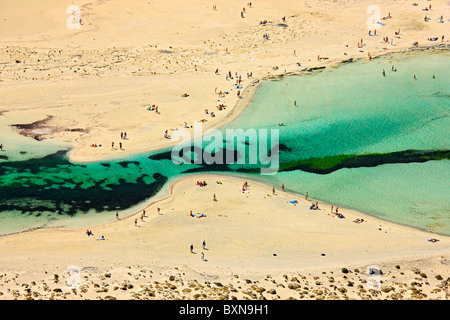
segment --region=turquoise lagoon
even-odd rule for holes
[[[123,159],[80,164],[68,162],[66,155],[67,148],[49,143],[30,141],[11,133],[15,143],[12,151],[2,152],[0,160],[0,234],[22,231],[33,228],[64,226],[83,226],[112,220],[117,210],[123,216],[135,211],[150,199],[165,195],[167,183],[183,175],[200,172],[218,172],[261,181],[276,186],[284,185],[300,197],[307,192],[310,197],[344,208],[352,208],[383,219],[450,236],[450,202],[449,197],[450,165],[449,161],[450,139],[449,121],[450,103],[450,52],[442,50],[435,51],[402,53],[318,70],[308,75],[288,77],[262,83],[250,104],[235,120],[222,128],[225,136],[225,129],[279,129],[280,154],[280,171],[273,175],[260,175],[256,165],[238,165],[174,164],[170,157],[171,149],[130,155]],[[36,150],[25,155],[21,150]],[[398,70],[392,72],[392,64]],[[386,76],[381,76],[384,68]]]

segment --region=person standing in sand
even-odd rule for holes
[[[193,253],[193,245],[191,244],[190,248],[190,252]]]

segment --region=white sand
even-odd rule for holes
[[[7,236],[0,238],[2,253],[0,260],[0,270],[10,277],[17,274],[24,280],[5,283],[3,287],[12,290],[22,283],[30,283],[31,279],[48,281],[56,273],[63,279],[67,279],[65,272],[69,266],[75,265],[81,268],[95,269],[97,279],[108,272],[115,281],[124,281],[130,278],[128,272],[141,275],[133,280],[135,284],[149,284],[142,274],[153,271],[152,282],[177,274],[181,282],[214,280],[232,284],[235,276],[261,281],[269,275],[277,278],[301,274],[314,283],[310,272],[333,271],[341,276],[341,268],[358,268],[360,273],[349,274],[353,280],[359,279],[368,280],[367,268],[374,264],[384,271],[383,280],[393,281],[388,272],[411,281],[418,276],[410,270],[417,268],[428,276],[441,275],[445,281],[449,273],[450,238],[436,235],[380,220],[354,211],[340,208],[339,212],[346,216],[342,220],[330,214],[329,204],[319,203],[319,210],[310,210],[311,200],[278,190],[273,196],[271,187],[250,181],[249,192],[241,192],[243,181],[237,178],[204,175],[185,177],[171,185],[169,195],[163,199],[156,200],[145,208],[147,217],[143,221],[139,219],[142,212],[116,221],[115,214],[111,214],[111,223],[91,227],[87,226],[95,235],[90,237],[84,234],[85,229],[54,229],[40,230]],[[428,293],[443,282],[428,278],[435,284],[426,288]],[[196,186],[196,181],[202,179],[209,184],[205,187]],[[53,286],[70,291],[62,281]],[[116,296],[120,293],[109,290],[102,295]],[[37,292],[48,296],[51,292],[36,288]],[[196,215],[203,213],[205,217],[190,217],[190,210]],[[288,290],[281,298],[286,299],[293,293]],[[432,238],[439,238],[437,243],[428,242]],[[202,240],[206,240],[206,249],[202,248]],[[194,247],[194,254],[189,251],[191,243]],[[288,202],[295,199],[299,202],[295,205]],[[363,223],[352,222],[358,219],[364,219]],[[104,236],[106,240],[95,240],[100,236]],[[399,273],[407,271],[411,273],[406,276]],[[200,259],[203,251],[206,261]],[[357,294],[356,284],[352,294]],[[442,298],[445,291],[436,296]],[[213,202],[213,193],[218,198]],[[394,268],[398,263],[402,269]]]

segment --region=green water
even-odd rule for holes
[[[168,150],[130,155],[124,159],[84,164],[71,163],[67,160],[65,148],[48,142],[44,143],[21,137],[5,129],[0,119],[0,131],[8,133],[8,148],[0,159],[0,234],[21,231],[36,227],[81,226],[113,220],[117,210],[122,217],[143,206],[152,197],[158,197],[166,192],[165,186],[171,181],[187,173],[212,171],[236,175],[246,179],[255,179],[279,186],[283,183],[289,190],[331,203],[336,206],[355,209],[384,219],[435,232],[450,235],[449,166],[450,133],[449,128],[450,94],[449,65],[449,51],[429,52],[399,54],[370,61],[363,61],[325,69],[312,75],[292,77],[262,83],[252,101],[239,117],[222,129],[278,129],[280,144],[280,173],[268,176],[249,173],[259,166],[239,165],[173,164]],[[386,78],[381,75],[382,69],[386,69]],[[390,71],[393,63],[398,72]],[[305,168],[305,162],[313,165]]]

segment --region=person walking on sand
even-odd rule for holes
[[[275,188],[274,186],[272,192],[273,190],[273,194],[275,194]]]
[[[201,252],[201,257],[202,261],[206,260],[204,258],[204,254],[205,253]]]
[[[119,145],[121,151],[122,149],[122,143],[120,141]]]
[[[190,252],[193,253],[193,245],[191,244],[190,248]]]
[[[157,207],[157,213],[160,214],[160,209],[161,208]]]
[[[217,201],[216,195],[214,193],[213,197],[213,201]]]
[[[205,249],[206,245],[206,241],[204,240],[202,244],[202,248]]]
[[[135,222],[135,226],[137,226],[137,223],[138,219],[136,217]]]
[[[116,220],[119,220],[119,215],[117,211],[116,214]]]

